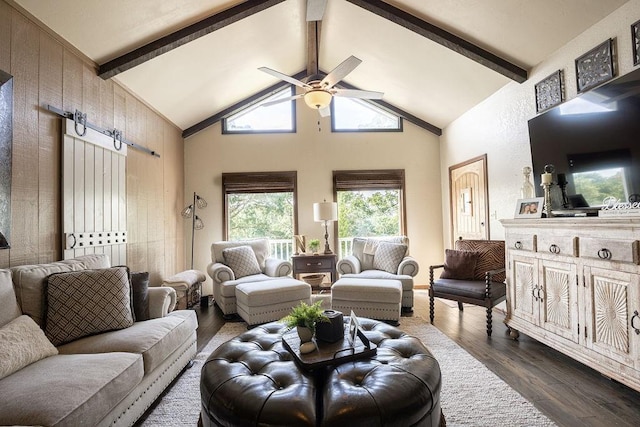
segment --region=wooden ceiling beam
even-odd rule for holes
[[[156,40],[105,63],[99,66],[98,75],[105,80],[192,41],[208,34],[280,3],[285,0],[250,0],[239,4]]]
[[[307,76],[317,75],[319,72],[319,46],[321,26],[321,21],[311,21],[307,23]]]
[[[349,2],[373,13],[435,42],[462,55],[519,83],[526,81],[528,77],[528,71],[488,51],[445,30],[380,0],[346,0]]]

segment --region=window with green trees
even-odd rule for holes
[[[270,238],[272,256],[287,260],[292,253],[293,235],[297,233],[297,172],[288,172],[226,173],[222,173],[222,179],[225,203],[224,210],[224,240],[241,240],[255,238]]]
[[[404,170],[366,170],[362,171],[333,171],[334,189],[338,205],[338,212],[337,233],[339,240],[339,257],[351,254],[351,241],[353,237],[393,236],[406,234],[405,222]]]
[[[612,196],[623,202],[627,201],[628,197],[628,193],[625,188],[625,172],[624,168],[613,168],[604,170],[575,173],[572,174],[574,182],[576,194],[581,194],[590,206],[602,206],[604,198]]]

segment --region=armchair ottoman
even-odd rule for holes
[[[269,239],[255,239],[243,241],[226,241],[214,242],[211,247],[212,262],[207,266],[207,271],[213,282],[214,301],[222,311],[225,317],[229,317],[237,313],[236,294],[236,286],[247,283],[266,282],[288,276],[292,271],[292,266],[290,262],[269,257]]]
[[[409,239],[405,236],[382,238],[353,238],[352,254],[340,260],[337,265],[337,269],[341,278],[358,279],[366,279],[370,281],[387,280],[400,282],[402,287],[402,311],[409,312],[413,310],[414,294],[413,296],[414,278],[420,269],[416,260],[409,255]]]

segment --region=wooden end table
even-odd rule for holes
[[[337,272],[336,268],[337,258],[337,254],[319,254],[317,255],[292,255],[293,275],[294,278],[298,279],[300,274],[319,273],[330,273],[331,277],[331,285],[337,280]]]

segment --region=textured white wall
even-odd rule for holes
[[[313,203],[333,198],[332,171],[352,169],[405,169],[408,234],[411,241],[411,254],[416,257],[422,268],[416,281],[419,285],[428,283],[428,265],[441,261],[443,251],[439,140],[436,136],[405,121],[403,133],[331,133],[329,119],[320,119],[321,132],[318,125],[319,115],[299,101],[298,106],[297,134],[222,135],[219,123],[185,140],[186,205],[195,191],[209,202],[209,206],[198,213],[206,227],[196,233],[195,268],[205,271],[210,259],[210,243],[223,238],[221,172],[279,171],[298,170],[298,213],[299,233],[311,238],[323,239],[324,228],[313,220]],[[190,250],[190,226],[185,225],[186,249]],[[204,291],[210,293],[211,281],[209,277]]]
[[[450,247],[449,226],[449,210],[448,167],[484,153],[488,154],[488,174],[491,212],[490,231],[492,239],[504,239],[504,231],[498,219],[513,218],[516,201],[519,197],[523,166],[531,165],[531,160],[527,122],[536,115],[534,85],[558,69],[562,69],[564,74],[566,99],[574,98],[577,93],[574,60],[608,38],[615,39],[618,70],[616,75],[624,75],[633,69],[632,47],[630,25],[640,18],[640,0],[631,0],[620,8],[564,46],[530,71],[528,80],[522,84],[510,83],[498,92],[460,117],[446,128],[441,139],[441,179],[443,184],[442,197],[444,228],[442,237],[446,247]]]

